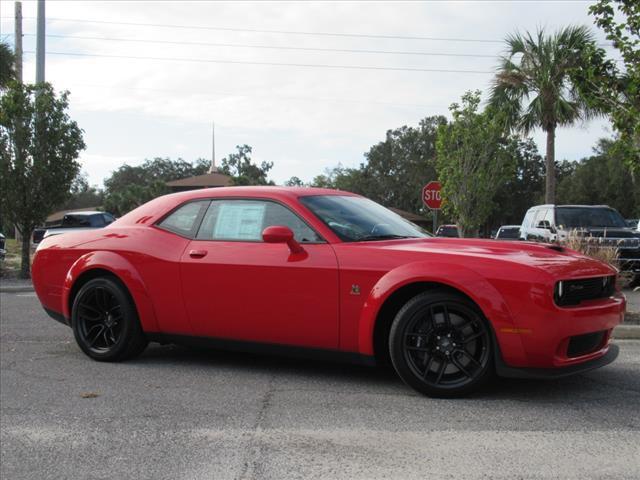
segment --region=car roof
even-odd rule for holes
[[[499,228],[501,229],[513,228],[511,229],[519,228],[517,229],[521,228],[521,225],[504,225]]]
[[[548,204],[544,204],[531,207],[529,210],[532,210],[542,208],[605,208],[614,209],[608,205],[591,205],[569,204],[564,205]]]
[[[286,202],[302,197],[322,195],[329,196],[359,196],[350,192],[330,189],[310,187],[257,186],[236,186],[232,187],[222,187],[192,190],[165,195],[152,200],[128,213],[116,221],[118,225],[146,224],[156,220],[159,216],[165,214],[167,210],[187,202],[203,199],[218,198],[264,198]]]
[[[66,216],[71,215],[78,216],[84,216],[107,213],[106,212],[96,211],[70,211],[72,212],[67,212],[63,215]]]

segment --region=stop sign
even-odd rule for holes
[[[440,210],[442,202],[441,193],[441,186],[440,182],[436,181],[431,181],[423,188],[422,195],[423,202],[426,206],[432,210]]]

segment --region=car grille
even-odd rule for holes
[[[600,331],[571,337],[569,341],[567,352],[567,357],[577,357],[595,352],[603,345],[606,331]]]
[[[614,293],[615,287],[615,276],[607,276],[605,277],[597,277],[585,279],[560,281],[556,285],[554,296],[555,303],[559,306],[571,306],[580,304],[583,301],[609,297]]]

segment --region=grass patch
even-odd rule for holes
[[[14,239],[7,238],[5,246],[7,252],[5,260],[0,262],[0,277],[5,278],[19,278],[20,274],[21,260],[21,244]]]

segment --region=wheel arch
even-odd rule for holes
[[[74,299],[81,287],[92,279],[104,276],[110,276],[118,280],[126,289],[132,300],[137,311],[141,326],[144,331],[157,331],[157,322],[151,299],[139,273],[130,261],[121,255],[114,252],[101,251],[87,253],[79,258],[72,266],[67,273],[64,284],[62,301],[63,313],[66,318],[71,318],[71,310]]]
[[[497,290],[484,278],[469,268],[462,266],[429,262],[421,262],[402,266],[389,272],[378,281],[371,291],[363,307],[359,327],[359,349],[361,354],[374,355],[377,361],[384,363],[388,360],[388,349],[387,344],[390,327],[398,311],[407,301],[420,293],[433,289],[443,289],[463,296],[476,306],[486,318],[498,342],[501,353],[506,358],[520,358],[525,355],[521,340],[518,335],[502,333],[500,329],[513,330],[513,318],[505,301]]]

